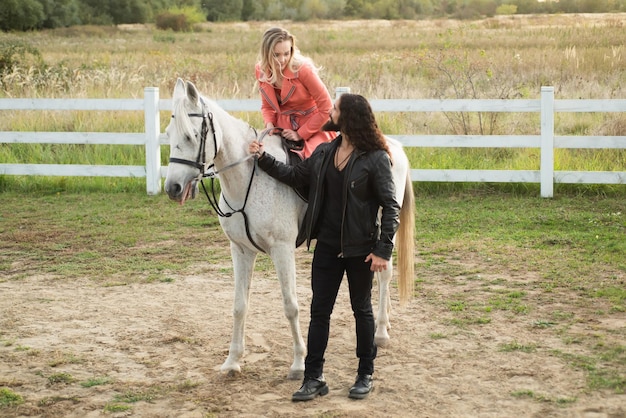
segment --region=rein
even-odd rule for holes
[[[250,178],[247,187],[243,205],[240,209],[234,209],[228,202],[222,192],[224,201],[230,210],[230,212],[224,212],[219,207],[219,203],[218,194],[215,189],[215,179],[218,174],[238,165],[250,159],[255,158],[254,153],[248,156],[225,166],[219,171],[214,169],[214,163],[207,166],[206,159],[206,142],[209,129],[209,124],[213,137],[214,151],[215,149],[213,160],[217,155],[218,150],[216,133],[214,125],[213,116],[211,112],[204,112],[204,103],[201,99],[203,113],[189,113],[187,117],[202,117],[202,123],[200,141],[200,145],[196,161],[170,157],[169,162],[191,166],[196,168],[201,171],[196,178],[200,183],[209,203],[218,216],[227,218],[237,213],[241,213],[244,219],[245,230],[248,238],[255,248],[261,252],[266,253],[253,239],[250,232],[248,218],[245,209],[249,196],[253,179],[256,169],[256,163],[254,164]],[[210,186],[211,193],[209,193],[203,182],[204,177],[208,177],[211,179]],[[267,129],[262,132],[259,142],[265,137],[270,130]],[[176,117],[172,114],[172,118]]]

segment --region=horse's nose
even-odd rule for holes
[[[166,182],[165,186],[165,190],[168,195],[171,199],[174,199],[179,198],[182,193],[183,188],[181,184],[179,183],[170,183]]]

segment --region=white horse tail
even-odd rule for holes
[[[407,171],[406,183],[403,200],[401,207],[399,222],[399,227],[396,236],[398,280],[398,284],[399,296],[401,305],[404,304],[412,298],[414,290],[414,249],[415,245],[414,241],[415,221],[415,199],[413,189],[413,185],[410,176],[410,171]]]

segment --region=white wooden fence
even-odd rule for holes
[[[626,184],[626,171],[554,171],[554,148],[626,149],[626,136],[554,136],[554,121],[556,112],[626,112],[626,99],[601,100],[554,100],[554,87],[541,87],[541,99],[487,100],[466,99],[448,100],[428,99],[424,100],[400,99],[370,100],[374,112],[540,112],[540,135],[391,135],[408,147],[519,148],[539,148],[541,153],[539,170],[493,170],[411,169],[412,181],[443,182],[505,182],[540,183],[541,197],[552,197],[554,183],[605,184]],[[147,87],[144,91],[144,99],[0,99],[0,112],[4,110],[49,110],[64,111],[83,110],[106,111],[144,111],[145,133],[65,132],[0,132],[0,143],[102,144],[123,145],[140,145],[145,147],[146,166],[75,165],[69,164],[0,164],[0,175],[93,176],[126,177],[145,177],[148,195],[161,193],[161,181],[166,175],[167,167],[160,165],[161,157],[160,145],[167,145],[167,141],[160,131],[160,110],[172,110],[171,99],[159,99],[159,88]],[[228,111],[260,111],[260,100],[217,100],[218,104]],[[347,88],[337,88],[336,95],[346,92]]]

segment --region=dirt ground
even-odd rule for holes
[[[251,305],[246,328],[247,352],[240,375],[228,376],[218,372],[229,348],[232,320],[233,283],[227,265],[221,266],[198,266],[194,273],[166,282],[109,287],[86,279],[75,281],[45,277],[0,281],[0,385],[24,397],[23,405],[0,408],[0,416],[79,417],[119,416],[156,417],[579,417],[592,418],[626,416],[626,395],[588,389],[584,372],[567,364],[561,357],[551,355],[552,350],[563,349],[564,342],[553,332],[528,326],[543,315],[541,302],[528,317],[493,313],[489,323],[473,327],[458,327],[446,320],[450,309],[422,295],[452,291],[453,283],[442,281],[418,286],[418,296],[405,307],[400,307],[393,289],[391,347],[380,349],[376,364],[374,392],[365,400],[352,400],[346,397],[356,371],[353,319],[350,310],[344,281],[333,317],[325,370],[331,393],[306,403],[291,403],[291,395],[301,383],[285,379],[292,358],[291,341],[276,279],[256,275],[252,286]],[[308,266],[309,254],[299,254],[298,292],[301,311],[300,320],[306,337],[310,296]],[[601,328],[623,336],[625,323],[618,319],[605,323],[578,321],[579,332],[592,332]],[[535,342],[538,349],[531,353],[501,350],[502,345],[514,342]],[[81,383],[103,377],[103,384],[87,387]],[[119,405],[130,409],[115,412]],[[560,302],[552,300],[551,309]]]

